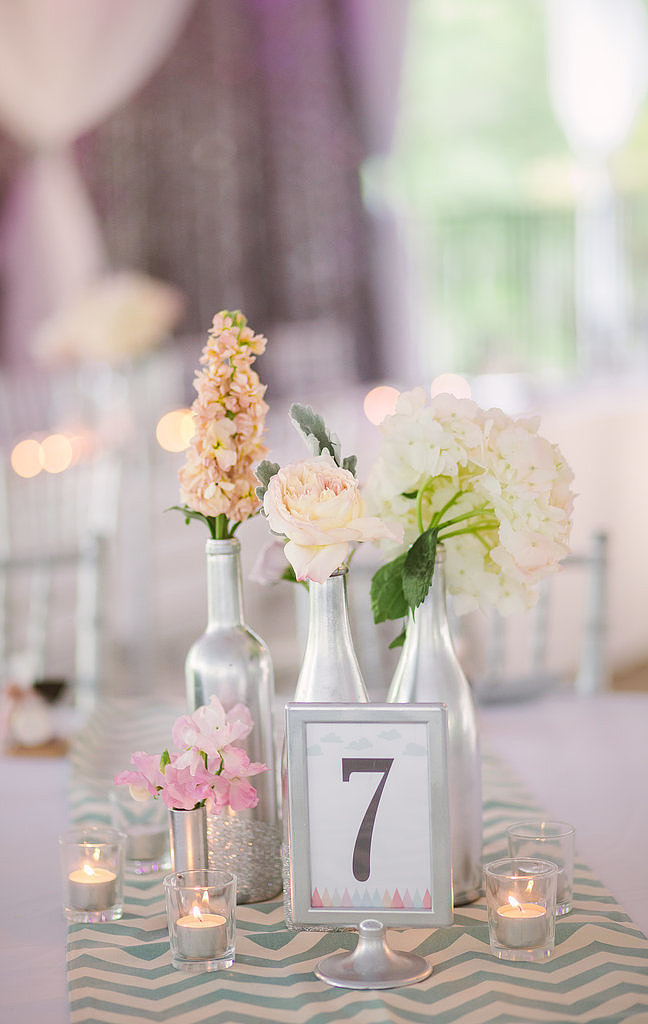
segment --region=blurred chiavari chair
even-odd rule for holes
[[[459,625],[460,647],[466,654],[466,668],[478,703],[523,699],[558,689],[570,688],[576,693],[584,696],[602,692],[609,684],[606,659],[608,534],[600,531],[592,537],[588,550],[567,556],[558,575],[542,581],[536,606],[525,614],[509,619],[492,612],[483,631],[481,670],[474,668],[475,658],[470,649],[474,639],[469,628]],[[568,668],[557,647],[569,640],[572,647]],[[516,655],[511,652],[514,645],[517,649]]]

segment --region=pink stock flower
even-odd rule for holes
[[[201,366],[194,383],[197,394],[192,406],[195,431],[185,466],[179,472],[180,494],[184,506],[204,517],[214,537],[231,536],[232,525],[242,522],[258,511],[260,503],[255,494],[258,481],[252,468],[268,451],[263,444],[267,406],[264,400],[265,387],[252,367],[256,357],[264,351],[267,339],[249,329],[245,316],[239,311],[222,311],[214,317],[211,331],[200,359]],[[215,521],[219,517],[224,517],[226,524]]]

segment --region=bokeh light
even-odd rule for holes
[[[379,425],[387,415],[391,415],[395,410],[396,403],[400,393],[397,388],[387,385],[380,385],[370,390],[365,397],[363,405],[364,413],[371,423],[375,425]]]
[[[463,377],[459,375],[451,373],[446,373],[438,376],[433,380],[430,388],[431,396],[433,397],[439,394],[446,393],[461,399],[465,398],[470,399],[472,394],[469,382]]]
[[[73,456],[73,447],[68,437],[60,433],[47,436],[40,445],[39,458],[43,469],[47,472],[54,474],[62,472],[70,466]]]
[[[174,452],[182,452],[188,447],[195,432],[192,415],[190,409],[183,408],[173,410],[163,415],[157,423],[155,432],[157,441],[165,451]]]
[[[13,470],[20,476],[24,478],[29,478],[34,477],[40,473],[42,468],[41,457],[41,445],[37,440],[29,438],[17,443],[12,450],[10,459]]]

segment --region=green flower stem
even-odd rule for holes
[[[425,492],[433,485],[435,477],[429,477],[425,483],[419,490],[417,494],[417,522],[420,534],[426,531],[423,524],[422,509],[422,503]],[[464,492],[459,490],[443,507],[440,511],[434,514],[428,528],[437,526],[443,516],[453,504],[457,502]]]
[[[223,539],[227,539],[229,535],[228,530],[228,522],[225,513],[221,513],[214,517],[215,523],[215,531],[213,535],[215,539],[219,540]]]
[[[485,505],[479,506],[471,511],[448,520],[440,524],[440,528],[444,528],[469,519],[474,517],[481,516],[487,510],[488,506],[484,504]]]
[[[420,534],[424,533],[424,528],[422,516],[422,500],[425,492],[432,482],[432,478],[428,478],[423,487],[419,488],[416,501],[416,508],[418,529]]]
[[[478,537],[479,531],[496,529],[498,524],[494,521],[450,531],[438,537],[439,542],[443,541],[451,537],[461,535],[472,534]]]

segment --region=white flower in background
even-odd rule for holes
[[[447,552],[447,587],[456,597],[459,612],[495,605],[504,614],[535,603],[537,581],[556,570],[568,551],[573,496],[571,486],[573,475],[557,446],[538,435],[538,418],[513,420],[498,409],[482,410],[473,401],[439,394],[428,405],[422,388],[400,396],[394,414],[385,418],[380,426],[383,440],[380,455],[370,474],[364,493],[368,511],[388,522],[399,522],[405,531],[402,546],[382,542],[383,548],[395,559],[376,573],[372,596],[376,621],[384,620],[388,603],[393,611],[395,593],[400,592],[400,614],[422,602],[432,580],[436,543],[443,542]],[[410,550],[406,561],[397,557]]]
[[[177,287],[137,272],[120,271],[104,276],[41,324],[34,339],[34,352],[45,364],[54,364],[99,361],[116,364],[141,356],[162,342],[175,328],[184,310],[184,297]]]

